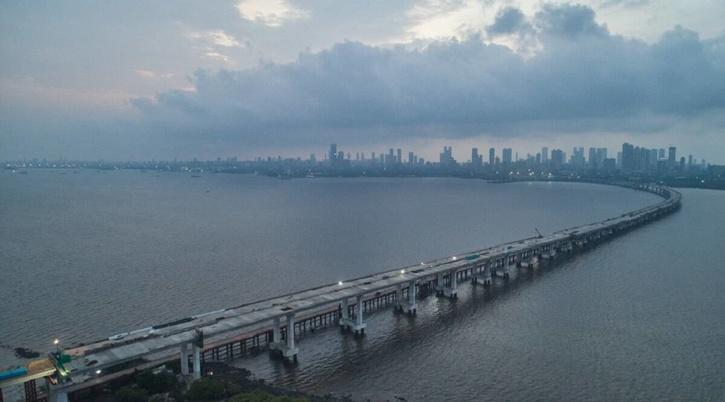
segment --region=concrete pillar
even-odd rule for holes
[[[411,280],[409,283],[408,290],[408,303],[407,312],[412,315],[415,315],[417,310],[416,301],[415,284],[415,280]]]
[[[287,348],[291,349],[295,347],[294,330],[295,319],[294,314],[289,314],[291,315],[287,315],[287,337],[286,341],[287,345]]]
[[[188,353],[187,344],[182,344],[180,348],[180,358],[181,374],[185,376],[189,375]]]
[[[442,272],[438,272],[436,278],[437,278],[436,291],[436,295],[443,295],[444,291],[444,276]]]
[[[295,318],[294,313],[291,313],[286,316],[287,333],[286,344],[282,352],[283,357],[288,360],[297,362],[297,356],[298,350],[295,346],[294,334],[294,330]]]
[[[342,316],[339,323],[343,331],[349,328],[350,324],[349,309],[348,299],[346,296],[342,301]]]
[[[397,285],[396,294],[396,310],[401,311],[403,311],[403,306],[404,304],[402,298],[402,284]]]
[[[362,295],[358,295],[356,301],[357,306],[356,323],[358,325],[362,325],[363,321],[363,299]]]
[[[352,328],[355,333],[359,335],[364,335],[364,332],[366,325],[364,322],[363,301],[363,295],[358,295],[356,298],[357,307],[356,308],[356,314],[355,321],[352,325]]]
[[[449,274],[450,278],[450,286],[445,288],[444,294],[451,299],[453,299],[457,298],[457,272],[452,270]]]
[[[280,317],[275,317],[273,321],[273,341],[270,345],[270,350],[281,350],[280,346],[282,345],[281,326],[280,321]]]
[[[69,399],[68,394],[66,390],[58,389],[54,389],[52,385],[49,385],[49,389],[48,402],[69,402]]]
[[[201,358],[200,360],[201,349],[197,345],[193,345],[193,379],[197,379],[201,378]]]
[[[490,287],[492,283],[491,264],[492,263],[487,263],[484,268],[484,287]]]

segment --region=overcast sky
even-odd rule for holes
[[[617,149],[624,140],[648,147],[678,146],[680,155],[690,155],[725,164],[725,0],[587,0],[576,3],[520,0],[342,1],[337,0],[135,1],[4,1],[0,2],[0,159],[44,158],[103,159],[150,159],[238,157],[249,158],[259,155],[305,156],[310,152],[321,154],[331,141],[350,151],[377,151],[400,146],[432,157],[445,144],[453,145],[455,156],[465,161],[471,147],[512,146],[522,155],[546,145],[570,152],[572,146],[606,146]]]

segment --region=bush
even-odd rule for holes
[[[136,375],[136,382],[140,388],[146,389],[151,394],[155,394],[174,391],[177,387],[178,383],[177,377],[170,371],[162,371],[157,374],[148,369]]]
[[[134,387],[129,386],[125,386],[116,391],[115,395],[116,399],[120,402],[147,402],[149,398],[149,393],[145,389]]]
[[[287,396],[278,396],[265,392],[257,390],[257,391],[235,395],[235,396],[228,400],[228,402],[306,402],[309,400],[305,398],[295,398]]]
[[[212,401],[221,399],[228,396],[225,384],[219,381],[209,378],[201,378],[201,379],[194,381],[185,395],[186,399],[194,401]]]

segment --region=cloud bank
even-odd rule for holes
[[[663,35],[657,43],[650,44],[610,34],[606,26],[597,23],[592,8],[574,5],[546,6],[529,18],[516,8],[502,10],[494,24],[467,39],[431,43],[422,49],[374,47],[352,41],[338,44],[326,51],[302,54],[294,63],[266,64],[250,70],[213,72],[198,70],[192,78],[195,91],[167,91],[153,98],[138,98],[131,101],[142,112],[145,122],[169,132],[204,132],[211,137],[257,145],[262,143],[315,144],[331,140],[358,142],[414,136],[462,137],[478,135],[522,135],[532,131],[598,131],[641,132],[663,130],[676,121],[704,116],[725,109],[725,52],[722,41],[702,41],[695,32],[677,27]],[[498,35],[516,35],[521,32],[538,47],[532,55],[519,54],[507,47],[484,41]]]

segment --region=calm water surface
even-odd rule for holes
[[[32,171],[27,175],[0,174],[0,295],[0,344],[46,350],[55,335],[69,343],[93,340],[119,332],[261,298],[533,235],[536,227],[544,233],[611,216],[658,201],[656,196],[613,187],[582,184],[542,183],[494,185],[472,180],[444,179],[336,179],[282,180],[240,175],[206,175],[197,179],[176,173]],[[725,393],[725,192],[686,190],[682,211],[553,267],[545,267],[487,291],[465,285],[457,303],[435,298],[424,299],[414,320],[385,311],[370,316],[367,336],[362,341],[342,336],[334,329],[300,339],[300,365],[291,370],[262,355],[236,363],[275,383],[321,393],[331,392],[378,400],[401,396],[411,400],[654,400],[723,400]],[[15,362],[9,351],[0,348],[0,366]]]

